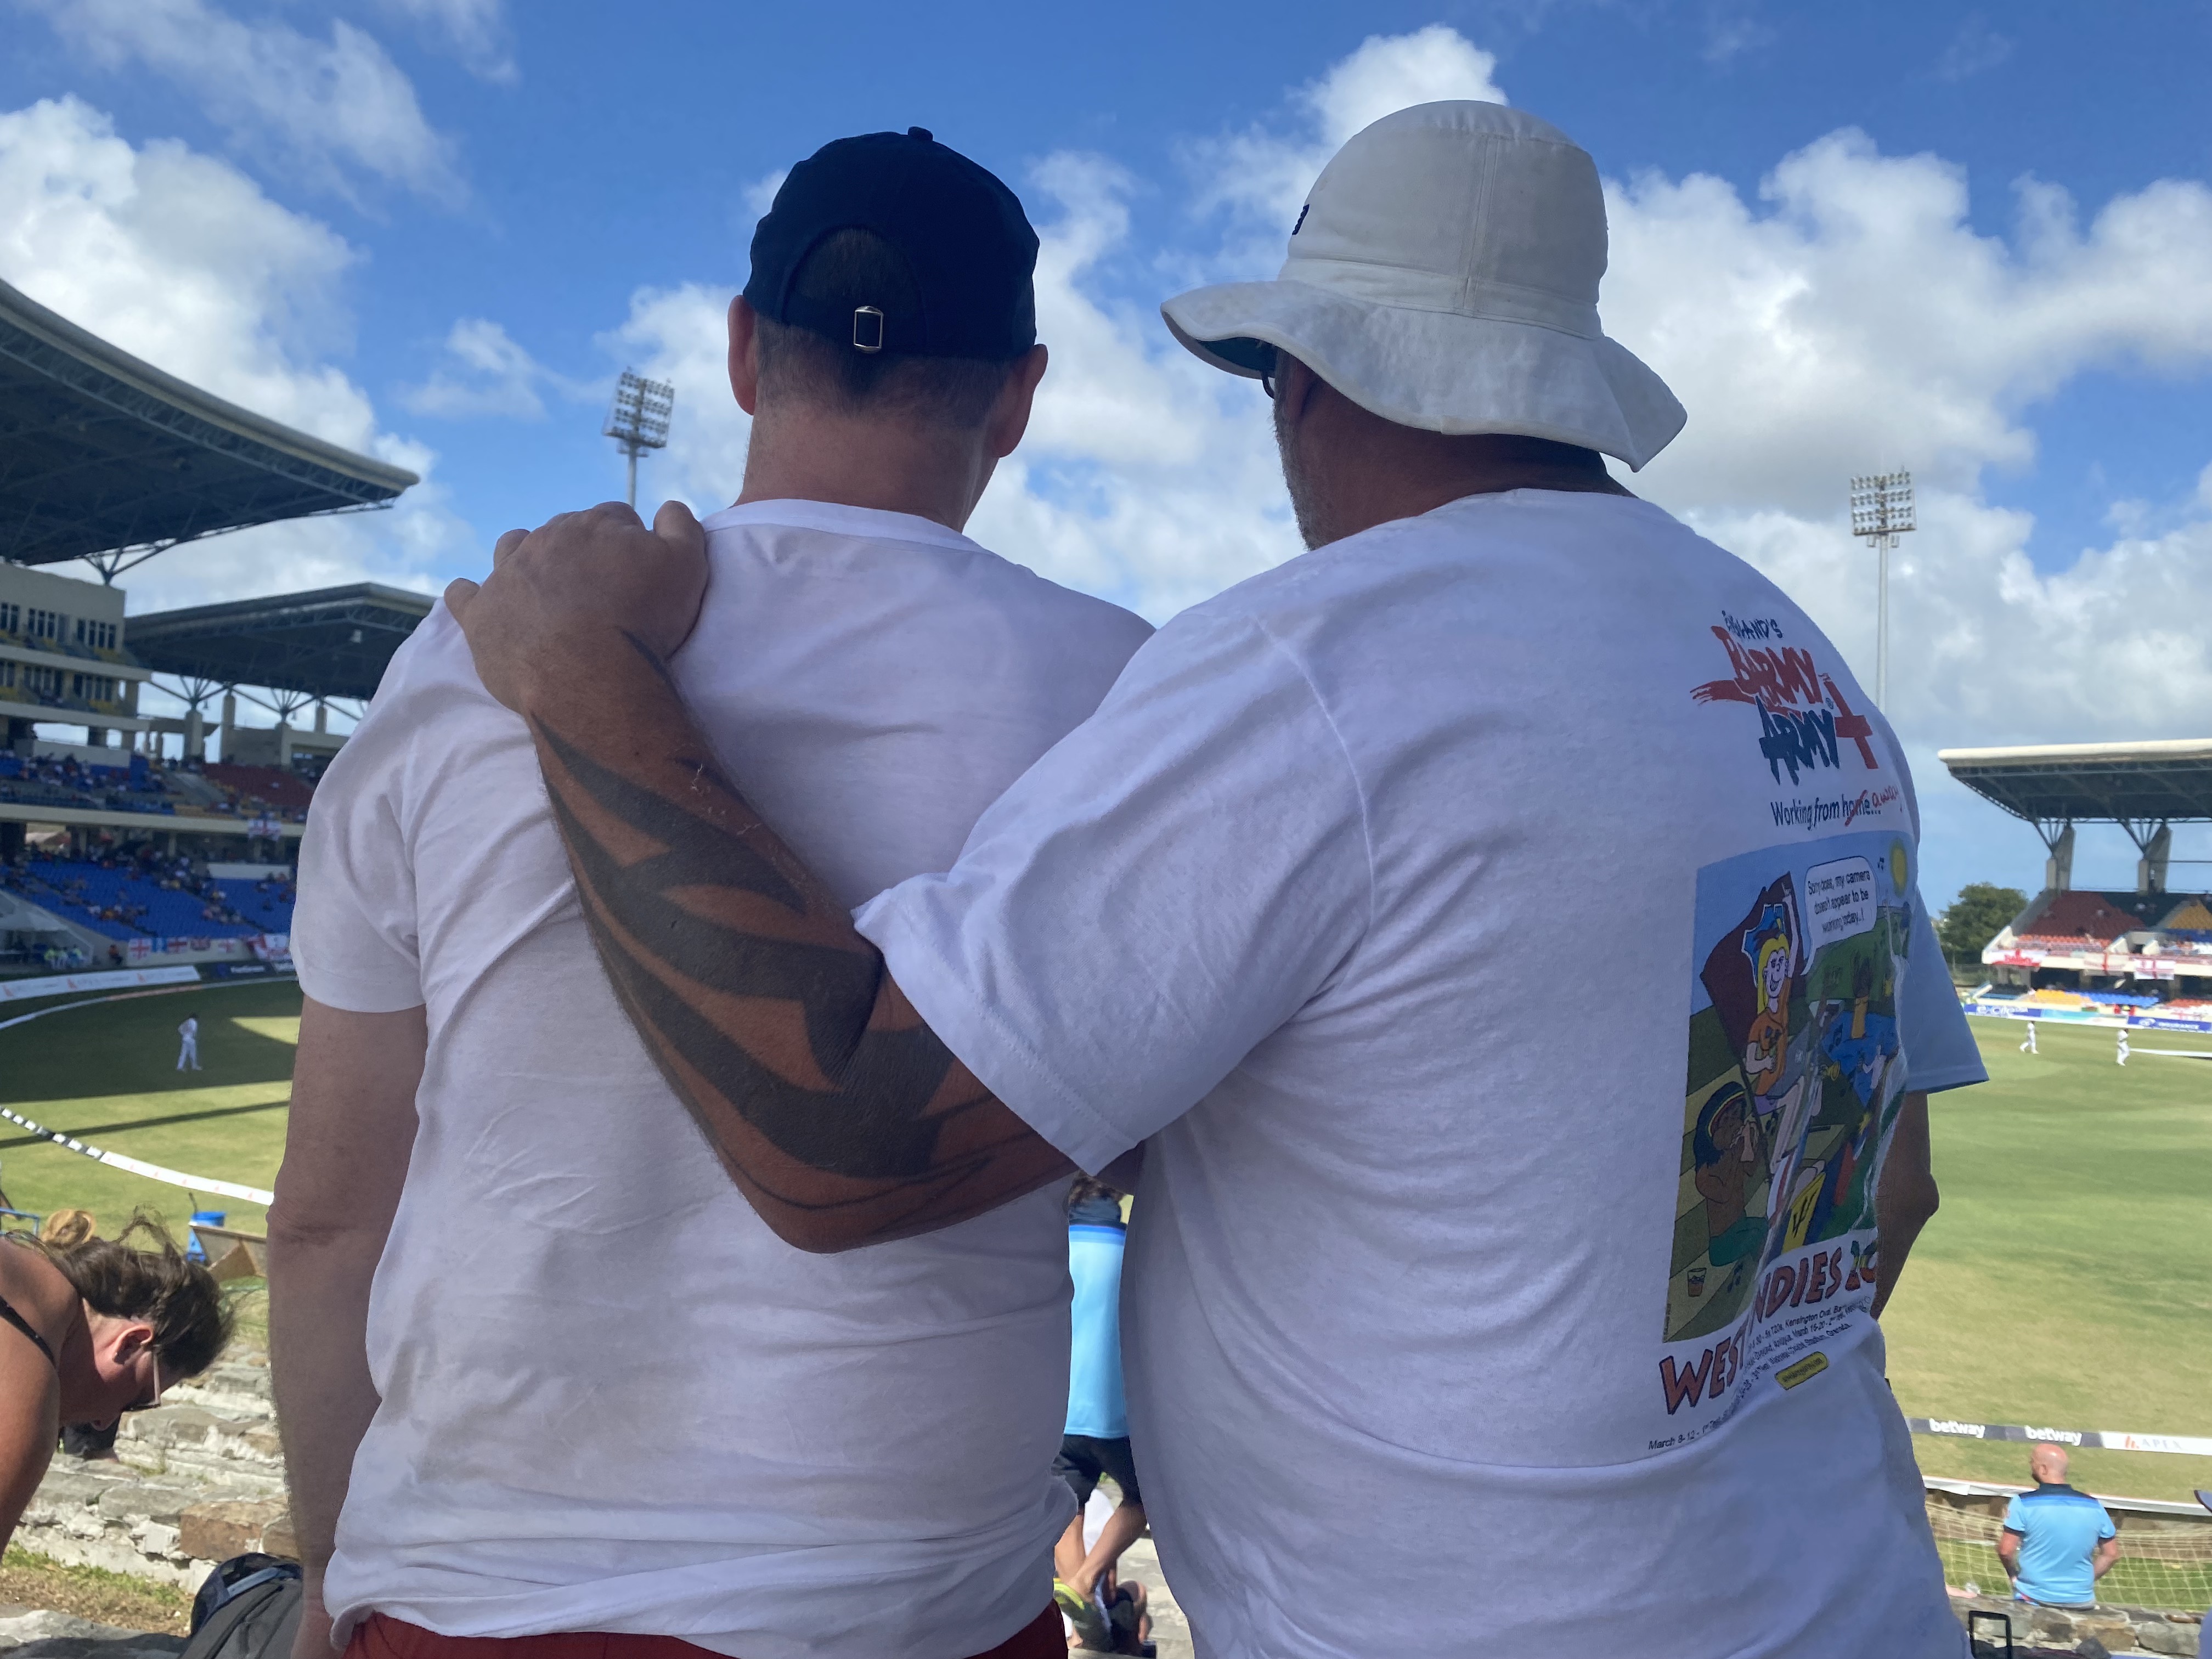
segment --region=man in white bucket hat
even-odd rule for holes
[[[1638,470],[1683,428],[1685,411],[1658,375],[1601,331],[1596,301],[1607,253],[1601,188],[1591,156],[1541,119],[1496,104],[1451,102],[1425,105],[1385,118],[1351,140],[1317,179],[1291,234],[1287,259],[1275,281],[1206,287],[1169,301],[1162,310],[1175,337],[1203,360],[1242,375],[1261,375],[1279,348],[1361,407],[1399,427],[1450,434],[1517,434],[1613,455]]]
[[[1929,1211],[1923,1096],[1983,1076],[1917,891],[1916,809],[1897,746],[1829,641],[1778,588],[1609,478],[1601,453],[1640,466],[1684,418],[1659,380],[1597,327],[1604,207],[1592,161],[1548,125],[1501,106],[1446,102],[1399,112],[1353,137],[1316,183],[1278,281],[1201,290],[1165,307],[1176,334],[1209,362],[1266,380],[1307,554],[1176,617],[1139,651],[1103,705],[985,813],[950,872],[905,881],[848,916],[710,757],[658,664],[686,632],[701,579],[696,535],[674,507],[649,532],[612,507],[507,538],[489,584],[449,592],[488,685],[530,719],[603,956],[640,1030],[757,1209],[792,1243],[823,1251],[936,1227],[1144,1146],[1123,1314],[1128,1408],[1164,1564],[1204,1652],[1228,1659],[1431,1654],[1859,1658],[1962,1654],[1873,1317]],[[1528,1040],[1530,999],[1571,1011],[1572,1047]]]

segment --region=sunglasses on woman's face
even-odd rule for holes
[[[158,1404],[162,1388],[158,1352],[149,1346],[147,1352],[152,1372],[152,1381],[150,1389],[143,1397],[124,1407],[125,1411],[143,1411],[150,1409]]]

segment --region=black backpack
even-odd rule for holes
[[[301,1565],[297,1562],[258,1553],[231,1558],[212,1571],[195,1596],[191,1624],[191,1636],[179,1659],[289,1659],[303,1607],[304,1587]]]

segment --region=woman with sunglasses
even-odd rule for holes
[[[0,1547],[9,1539],[52,1458],[63,1425],[113,1423],[124,1411],[152,1407],[167,1384],[198,1375],[212,1363],[228,1340],[232,1322],[216,1282],[205,1267],[189,1261],[161,1228],[140,1217],[116,1240],[86,1239],[66,1244],[9,1234],[0,1246]],[[133,1235],[144,1235],[146,1248],[131,1243]]]

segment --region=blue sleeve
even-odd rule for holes
[[[2100,1505],[2100,1528],[2098,1535],[2100,1540],[2109,1540],[2116,1536],[2116,1528],[2108,1513]]]
[[[2019,1497],[2015,1496],[2008,1502],[2002,1524],[2005,1529],[2024,1535],[2027,1530],[2024,1508]]]
[[[1906,1090],[1930,1093],[1985,1082],[1988,1075],[1936,938],[1927,907],[1915,889],[1911,943],[1904,985],[1898,1000],[1899,1034],[1906,1064]]]

